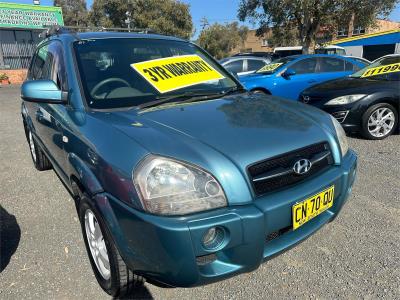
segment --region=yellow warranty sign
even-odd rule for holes
[[[400,72],[400,61],[399,63],[395,63],[372,68],[366,70],[361,76],[363,79],[363,77],[367,77],[385,74],[395,72]]]
[[[169,57],[131,64],[131,67],[135,70],[159,92],[164,93],[213,80],[225,79],[226,78],[211,66],[198,55],[185,55],[183,56]]]
[[[275,64],[270,64],[266,65],[257,71],[257,73],[268,72],[275,70],[277,68],[283,64],[284,63],[273,63]]]

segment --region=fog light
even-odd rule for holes
[[[333,114],[331,115],[337,119],[339,123],[343,123],[347,116],[349,112],[350,111],[341,111],[337,112],[331,113]]]
[[[221,246],[224,241],[225,235],[225,233],[223,229],[219,227],[213,227],[209,229],[208,229],[204,235],[203,236],[202,241],[204,248],[205,248],[209,250],[215,249]]]

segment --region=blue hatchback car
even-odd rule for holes
[[[335,55],[321,55],[316,54],[312,55],[297,55],[285,57],[274,61],[269,65],[265,66],[255,73],[249,75],[239,76],[241,82],[249,91],[270,94],[293,100],[297,100],[301,92],[305,89],[318,83],[350,75],[366,66],[366,63],[347,57]]]
[[[357,156],[348,146],[343,129],[336,120],[318,109],[293,101],[275,101],[273,96],[252,94],[245,91],[238,81],[205,52],[196,45],[180,39],[158,35],[127,33],[71,33],[58,29],[39,45],[31,63],[27,79],[21,88],[23,122],[33,162],[38,170],[54,169],[75,200],[89,259],[98,282],[107,293],[120,297],[130,293],[146,279],[172,286],[188,287],[211,283],[240,273],[254,270],[263,262],[301,242],[337,216],[350,194],[356,174]]]

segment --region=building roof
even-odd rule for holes
[[[377,33],[367,34],[357,36],[335,40],[330,43],[331,44],[343,46],[357,46],[372,45],[389,44],[400,43],[400,29],[393,30],[387,31]]]

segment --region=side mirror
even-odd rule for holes
[[[61,104],[67,103],[68,93],[60,90],[55,83],[51,80],[31,80],[23,83],[21,90],[21,97],[24,101],[40,103]]]
[[[288,78],[291,76],[295,75],[297,73],[292,69],[288,68],[287,70],[282,73],[282,76]]]

